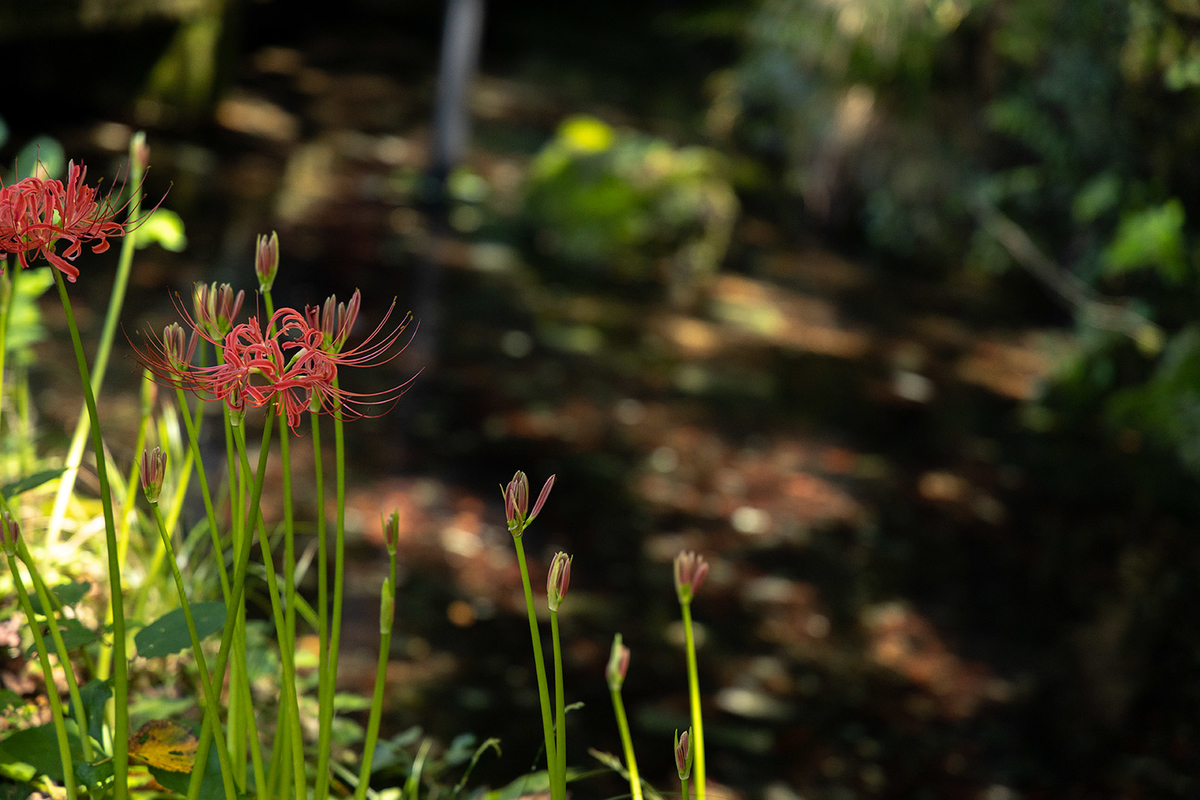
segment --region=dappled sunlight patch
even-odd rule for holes
[[[868,333],[846,326],[839,318],[838,309],[834,304],[819,298],[790,291],[768,283],[734,275],[722,275],[715,280],[711,292],[711,310],[716,318],[766,343],[801,352],[844,358],[858,358],[866,354],[872,344]]]
[[[1053,332],[1029,331],[1016,336],[990,335],[976,342],[970,353],[959,360],[956,369],[958,377],[965,382],[985,388],[997,394],[1016,400],[1027,401],[1037,397],[1043,383],[1052,375],[1057,365],[1066,353],[1069,341],[1066,336]]]
[[[862,613],[861,624],[868,637],[867,656],[872,663],[902,677],[925,692],[939,715],[953,719],[971,718],[985,702],[1001,702],[1011,699],[1012,687],[1008,682],[995,676],[987,665],[963,659],[952,652],[931,622],[904,603],[892,602],[869,607]]]

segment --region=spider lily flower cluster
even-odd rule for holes
[[[393,403],[408,387],[411,380],[381,392],[359,393],[342,389],[338,382],[340,368],[377,366],[393,359],[402,348],[392,349],[412,320],[408,314],[392,329],[386,326],[395,308],[395,303],[378,326],[357,346],[345,349],[359,312],[362,297],[357,290],[346,304],[331,296],[322,307],[309,305],[302,312],[285,307],[272,314],[265,326],[256,316],[235,325],[234,320],[243,302],[242,292],[235,295],[229,285],[198,286],[194,294],[194,316],[183,314],[192,332],[189,337],[178,323],[167,327],[159,339],[152,338],[139,355],[145,366],[167,385],[183,388],[207,399],[222,401],[237,416],[248,407],[273,407],[284,416],[294,431],[307,413],[338,413],[351,417],[373,416],[366,409]],[[197,339],[210,343],[220,355],[220,363],[210,366],[195,366],[191,362]]]
[[[85,184],[86,166],[72,163],[68,168],[67,181],[29,177],[0,189],[0,252],[15,255],[21,268],[29,268],[29,259],[41,256],[73,283],[80,272],[72,262],[76,260],[85,244],[90,245],[93,253],[102,253],[109,248],[109,239],[124,236],[127,231],[126,225],[114,219],[123,209],[116,207],[111,194],[101,196],[100,190]],[[67,242],[67,248],[60,254],[56,250],[59,242]]]

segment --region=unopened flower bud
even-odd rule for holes
[[[258,278],[260,291],[266,292],[271,290],[278,271],[279,263],[278,236],[275,231],[269,236],[260,234],[257,239],[255,263],[255,271]]]
[[[193,293],[193,309],[197,323],[213,337],[222,337],[231,330],[244,301],[244,291],[239,291],[235,294],[229,283],[219,284],[215,283],[209,284],[196,284]]]
[[[163,351],[167,361],[173,373],[179,373],[186,370],[189,362],[194,341],[190,344],[182,327],[177,323],[172,323],[164,328],[162,336]]]
[[[383,519],[382,525],[385,543],[390,556],[394,558],[397,550],[399,535],[399,513],[398,509],[394,509],[389,516]]]
[[[147,500],[150,504],[157,504],[166,470],[166,454],[160,447],[156,447],[151,450],[144,450],[140,466],[140,474],[142,487]]]
[[[505,503],[505,511],[510,533],[514,536],[520,536],[524,530],[539,514],[556,481],[556,476],[552,475],[545,483],[534,505],[532,512],[528,512],[529,482],[526,474],[519,470],[506,487],[501,487]]]
[[[523,471],[517,471],[507,486],[502,488],[502,493],[505,503],[505,510],[509,531],[515,536],[519,536],[523,531],[528,502],[529,480]]]
[[[684,551],[677,556],[674,562],[674,581],[678,599],[680,603],[690,603],[709,571],[709,566],[703,557],[691,551]]]
[[[557,612],[569,586],[570,579],[571,565],[573,558],[564,552],[558,552],[553,559],[548,573],[547,584],[547,592],[548,604],[551,611]]]
[[[0,513],[0,545],[7,556],[11,557],[15,557],[17,552],[17,544],[20,537],[20,529],[18,524],[6,510]]]
[[[690,774],[693,761],[693,756],[690,745],[690,728],[681,734],[677,730],[675,733],[675,739],[674,752],[678,775],[681,780],[687,780]]]
[[[390,577],[386,577],[381,588],[380,617],[380,622],[379,629],[381,634],[389,633],[393,627],[395,606],[395,596]]]
[[[239,427],[244,419],[246,407],[245,406],[245,398],[242,389],[238,386],[234,386],[230,390],[225,399],[226,405],[229,411],[230,422],[233,427]]]
[[[136,169],[143,171],[148,167],[150,156],[150,149],[146,141],[146,136],[145,132],[139,131],[132,138],[130,144],[130,154],[132,163]]]
[[[618,633],[614,638],[606,671],[606,678],[611,691],[620,691],[627,673],[631,654],[629,649],[622,644],[622,636]]]

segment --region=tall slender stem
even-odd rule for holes
[[[268,456],[275,420],[275,413],[272,407],[267,413],[260,450],[258,466],[254,476],[247,516],[247,520],[254,520],[258,515]],[[231,588],[231,608],[240,603],[243,597],[250,556],[250,537],[245,535],[240,543]],[[216,685],[224,685],[226,669],[236,626],[226,625],[223,631],[220,647],[213,672],[213,679]],[[211,745],[212,726],[220,724],[219,719],[214,719],[206,712],[198,746],[195,763],[205,765]],[[188,800],[198,800],[201,784],[202,770],[194,770],[190,782],[187,796]],[[234,518],[240,517],[235,506],[233,513]]]
[[[128,284],[137,237],[131,234],[123,239],[115,278],[95,358],[91,390],[96,395],[100,394]],[[88,426],[95,427],[97,422],[89,409],[80,413],[65,464],[66,469],[61,478],[51,517],[46,546],[51,547],[56,543],[77,476],[88,434]],[[132,138],[130,144],[130,184],[133,188],[128,206],[130,220],[136,220],[140,215],[142,195],[141,188],[144,175],[144,166],[134,152],[144,141],[144,134],[139,133]],[[57,279],[61,280],[61,274],[54,268]]]
[[[557,610],[550,610],[555,685],[556,743],[556,766],[554,774],[557,782],[559,797],[565,797],[566,787],[566,727],[563,671]]]
[[[629,778],[632,800],[642,800],[643,794],[629,727],[620,689],[610,689],[610,693],[626,760]]]
[[[216,718],[219,713],[219,705],[194,621],[182,576],[177,563],[171,538],[157,502],[152,502],[150,506],[161,538],[168,555],[167,559],[172,573],[191,642],[192,651],[199,675],[206,712]],[[233,771],[229,753],[219,726],[214,728],[221,771],[222,782],[226,800],[234,800],[238,794],[233,781]],[[196,764],[193,768],[203,770],[202,766]]]
[[[0,303],[0,409],[3,409],[3,393],[7,348],[7,338],[17,286],[17,278],[20,272],[19,266],[10,273],[7,269],[7,258],[0,258]]]
[[[329,689],[329,607],[328,584],[328,552],[327,529],[323,472],[323,458],[319,415],[314,411],[311,415],[311,431],[314,460],[317,536],[317,566],[318,588],[317,608],[318,628],[318,745],[316,783],[316,796],[319,800],[322,784],[328,780],[328,755],[325,736],[325,706],[332,703],[332,694]]]
[[[257,528],[267,582],[269,598],[277,635],[280,645],[281,675],[284,692],[284,701],[293,723],[292,743],[297,797],[303,797],[306,791],[306,782],[304,768],[302,730],[299,723],[298,696],[295,680],[294,643],[288,640],[285,620],[280,599],[278,584],[270,544],[265,526],[257,513],[248,519],[244,534],[248,539]],[[235,434],[242,470],[249,472],[249,463],[242,429],[238,428]]]
[[[695,788],[697,800],[704,800],[706,785],[705,756],[701,699],[699,688],[695,643],[690,606],[691,602],[682,602],[681,606],[684,625],[692,729],[691,748],[694,754]]]
[[[556,785],[553,779],[557,770],[557,760],[550,701],[544,660],[533,600],[532,592],[523,545],[522,537],[518,535],[513,537],[518,559],[526,603],[541,707],[547,763],[547,771],[551,778],[551,787]],[[561,800],[555,791],[552,792],[553,800]]]
[[[327,663],[328,678],[326,688],[326,696],[320,707],[321,724],[320,728],[322,736],[319,742],[319,758],[324,757],[325,769],[318,765],[318,787],[317,800],[325,800],[328,796],[328,763],[333,720],[340,647],[344,590],[345,537],[345,453],[344,430],[340,403],[335,396],[332,413],[335,438],[335,472],[336,506],[333,603],[329,640],[329,653]],[[333,382],[334,391],[339,387],[336,377]]]
[[[59,752],[64,774],[64,784],[68,800],[76,800],[76,785],[70,748],[61,702],[49,660],[46,644],[36,623],[31,603],[18,571],[17,558],[8,554],[7,558],[22,610],[28,621],[35,643],[51,709]],[[69,663],[64,665],[64,669],[70,669]]]
[[[82,754],[89,763],[93,760],[93,750],[86,720],[86,716],[72,664],[55,615],[55,605],[35,566],[32,556],[22,539],[18,544],[18,553],[28,571],[54,644],[59,663],[63,669],[70,699],[80,734]],[[29,625],[37,626],[33,619],[29,617]]]
[[[394,618],[394,596],[396,581],[396,566],[395,557],[391,555],[389,579],[384,585],[384,592],[392,592],[392,597],[381,597],[381,615],[380,642],[376,676],[364,744],[358,785],[354,796],[355,800],[365,800],[372,768],[374,751],[377,741],[382,712]],[[386,603],[390,603],[391,614],[386,614],[383,609]]]
[[[116,531],[105,455],[95,399],[79,333],[72,310],[62,273],[54,269],[54,276],[64,310],[75,353],[86,405],[89,417],[105,526],[109,585],[112,607],[113,629],[113,644],[115,668],[113,679],[115,715],[113,735],[114,800],[125,800],[128,796],[128,665],[126,651],[126,633]]]

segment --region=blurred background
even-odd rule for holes
[[[404,356],[349,387],[368,392],[422,373],[394,411],[349,425],[352,554],[341,688],[369,695],[374,670],[379,583],[386,571],[378,517],[400,509],[402,570],[385,729],[399,771],[418,725],[447,748],[463,733],[502,738],[503,758],[484,757],[473,779],[497,787],[530,769],[542,741],[519,577],[497,487],[518,469],[559,483],[526,542],[538,577],[557,548],[576,555],[564,620],[568,699],[585,703],[572,717],[569,764],[598,766],[587,750],[619,751],[602,671],[614,632],[634,651],[625,691],[643,774],[672,791],[671,732],[687,725],[686,677],[669,562],[683,548],[703,552],[713,569],[696,603],[710,775],[734,799],[969,798],[1188,798],[1200,795],[1200,544],[1196,540],[1200,462],[1200,236],[1200,0],[615,0],[603,4],[269,0],[83,0],[36,4],[0,3],[0,38],[6,62],[1,159],[84,158],[93,176],[118,174],[132,131],[147,130],[152,168],[145,189],[182,220],[187,240],[138,254],[124,328],[161,329],[194,281],[227,281],[251,291],[254,236],[278,229],[283,257],[275,299],[296,306],[362,288],[367,332],[396,298],[421,324]],[[78,410],[59,312],[45,304],[47,334],[30,361],[44,451],[61,450]],[[139,369],[128,356],[112,368],[108,437],[119,463],[131,461]],[[75,291],[85,324],[98,328],[116,259],[90,256]],[[621,781],[598,777],[574,788],[578,797],[620,796]]]

